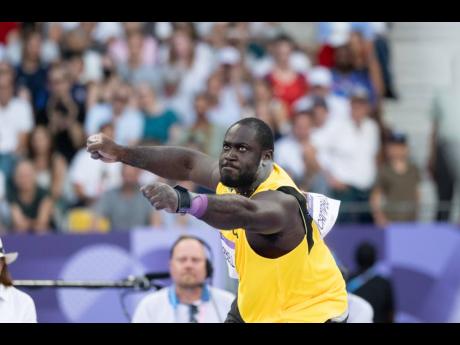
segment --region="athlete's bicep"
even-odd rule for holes
[[[279,232],[290,225],[298,211],[298,207],[296,199],[290,195],[276,191],[264,191],[255,195],[250,199],[255,203],[254,221],[245,229],[248,231],[252,231],[265,234],[271,234]]]

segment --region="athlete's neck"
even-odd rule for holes
[[[257,176],[255,180],[251,185],[242,187],[237,187],[236,190],[239,194],[248,197],[250,197],[259,186],[259,185],[267,179],[271,173],[273,169],[273,162],[269,161],[259,167],[257,174]]]

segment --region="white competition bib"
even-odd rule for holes
[[[221,234],[220,233],[223,253],[227,264],[229,276],[232,278],[237,279],[239,278],[236,270],[235,257],[235,243],[231,241],[226,238]]]
[[[306,196],[307,202],[307,209],[310,215],[311,215],[317,226],[322,238],[323,238],[327,235],[334,225],[337,219],[341,201],[329,198],[324,195],[320,194],[307,192],[308,193],[302,193]]]

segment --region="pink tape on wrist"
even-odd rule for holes
[[[201,218],[204,214],[208,206],[208,198],[206,194],[200,194],[192,200],[192,204],[189,210],[187,213],[192,215],[196,217],[197,218]]]

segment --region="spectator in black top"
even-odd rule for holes
[[[71,88],[71,94],[73,99],[76,103],[78,108],[78,121],[83,124],[85,120],[86,111],[87,91],[86,84],[82,82],[83,78],[82,76],[84,71],[84,62],[82,53],[78,52],[67,52],[65,56],[65,65],[68,71],[68,75],[70,80]]]
[[[391,281],[380,275],[376,268],[376,258],[377,254],[374,246],[367,242],[363,242],[358,247],[355,253],[355,259],[358,266],[358,271],[351,276],[347,283],[347,291],[363,298],[372,305],[374,312],[374,323],[392,323],[394,319],[394,294]]]
[[[71,92],[71,82],[69,72],[64,66],[56,65],[49,71],[50,96],[47,103],[47,122],[53,138],[53,142],[59,152],[65,157],[68,164],[80,147],[81,148],[84,142],[84,138],[83,122],[78,118],[79,110],[78,105],[73,98]]]
[[[36,176],[33,164],[27,160],[23,160],[18,163],[14,175],[14,186],[9,191],[8,199],[11,209],[12,227],[16,233],[47,233],[52,227],[52,221],[53,203],[47,192],[37,185]]]
[[[43,123],[47,97],[47,92],[46,88],[47,80],[47,68],[41,63],[41,51],[42,39],[41,34],[37,31],[30,31],[25,34],[23,45],[22,59],[20,64],[16,70],[16,84],[19,89],[19,91],[26,90],[30,95],[31,102],[36,116],[36,122]]]

